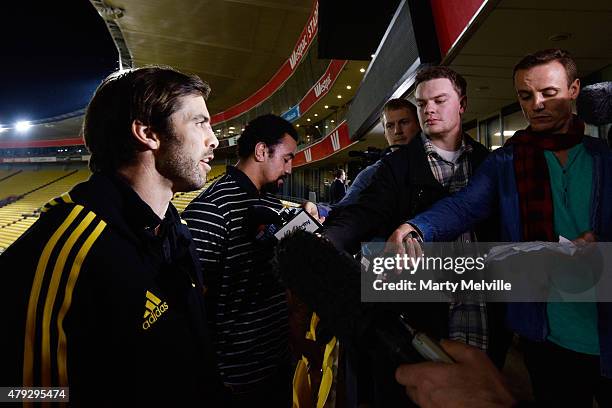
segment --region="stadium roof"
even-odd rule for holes
[[[313,0],[180,0],[92,0],[88,2],[41,2],[33,6],[24,2],[10,5],[10,10],[3,14],[10,17],[14,24],[3,27],[3,44],[8,43],[3,59],[0,92],[0,140],[22,140],[26,137],[40,139],[75,137],[79,134],[82,111],[100,80],[118,67],[141,66],[147,64],[171,65],[183,71],[197,74],[211,85],[212,92],[207,105],[213,114],[245,99],[267,82],[288,58],[312,10]],[[19,132],[13,127],[16,120],[31,120],[33,125],[27,132]]]

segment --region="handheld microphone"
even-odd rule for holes
[[[276,247],[274,263],[279,275],[293,293],[317,313],[322,323],[340,340],[357,349],[368,348],[377,342],[382,343],[394,355],[396,364],[420,362],[426,360],[452,363],[453,359],[433,340],[423,333],[418,332],[408,325],[408,319],[384,304],[362,303],[360,299],[360,264],[347,253],[338,251],[332,243],[325,238],[305,231],[295,230],[283,238]]]

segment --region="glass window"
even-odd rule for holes
[[[464,132],[471,136],[474,140],[478,141],[478,130],[476,121],[471,121],[471,122],[465,125],[464,128]]]
[[[477,140],[482,144],[488,147],[488,144],[485,136],[486,134],[486,122],[479,122],[478,127],[479,131],[478,132],[478,138]]]
[[[504,132],[504,140],[506,140],[514,134],[518,130],[524,129],[528,126],[528,122],[525,119],[523,113],[519,109],[519,111],[506,115],[503,120]]]
[[[585,130],[584,134],[590,136],[598,138],[600,138],[600,131],[599,126],[593,125],[586,123],[585,124]]]
[[[500,132],[500,116],[496,116],[486,121],[487,139],[488,143],[487,144],[490,150],[495,150],[503,145],[503,139]]]

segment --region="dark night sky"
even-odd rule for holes
[[[7,125],[19,119],[35,120],[71,112],[85,107],[100,80],[118,68],[118,53],[104,22],[90,2],[86,0],[28,2],[21,1],[3,3],[3,22],[0,27],[0,124]]]

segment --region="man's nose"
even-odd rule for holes
[[[538,111],[544,109],[544,98],[541,94],[537,93],[539,94],[535,94],[533,101],[533,109]]]
[[[427,113],[432,113],[434,112],[434,108],[435,104],[434,105],[433,101],[428,101],[424,107],[424,111],[427,115]]]
[[[210,133],[212,134],[212,138],[210,138],[211,140],[209,144],[208,142],[208,147],[212,148],[210,149],[215,149],[219,144],[219,142],[215,134],[214,133]]]

